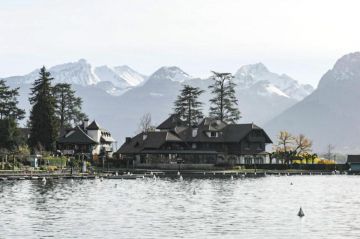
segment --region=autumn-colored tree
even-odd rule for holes
[[[299,155],[311,152],[312,142],[312,141],[305,136],[306,135],[301,134],[295,137],[294,138],[294,150],[295,150],[297,155]]]
[[[278,141],[275,150],[276,154],[272,156],[275,157],[279,158],[283,160],[283,163],[291,163],[295,160],[299,160],[301,162],[305,159],[307,163],[307,160],[310,159],[305,157],[311,157],[307,155],[309,154],[310,155],[312,145],[312,141],[302,134],[295,136],[286,131],[280,131],[279,135],[278,136]]]

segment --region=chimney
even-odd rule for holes
[[[131,141],[131,137],[126,137],[125,140],[126,143],[130,143]]]
[[[197,125],[193,125],[192,128],[192,136],[193,138],[197,136],[198,132],[198,128]]]
[[[88,126],[89,124],[89,119],[85,118],[83,121],[83,126],[85,130]]]

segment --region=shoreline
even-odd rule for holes
[[[360,172],[336,171],[327,171],[295,170],[207,170],[183,170],[179,171],[175,170],[159,170],[155,169],[151,170],[133,169],[134,170],[118,169],[113,169],[115,170],[104,171],[96,173],[73,173],[73,174],[66,172],[33,172],[13,171],[0,171],[0,181],[13,180],[43,180],[43,178],[48,179],[74,179],[72,180],[81,179],[127,179],[150,178],[170,178],[177,179],[175,178],[190,179],[226,179],[249,178],[256,178],[268,176],[297,176],[326,175],[358,175]]]

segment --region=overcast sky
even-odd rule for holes
[[[241,65],[262,62],[273,72],[285,73],[302,82],[316,86],[323,73],[333,66],[336,59],[347,53],[360,50],[360,1],[300,0],[217,0],[213,1],[197,0],[153,0],[82,0],[0,0],[0,77],[25,74],[43,65],[50,66],[84,58],[94,65],[106,64],[111,66],[127,64],[141,73],[150,74],[163,65],[175,65],[194,76],[208,76],[210,70],[235,72]]]

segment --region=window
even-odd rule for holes
[[[252,157],[248,157],[250,156],[244,158],[246,159],[244,160],[245,162],[245,164],[252,164]]]
[[[217,137],[217,132],[210,132],[210,136],[213,137]]]
[[[263,157],[259,156],[258,155],[255,159],[255,164],[263,164],[264,162],[264,161]]]

